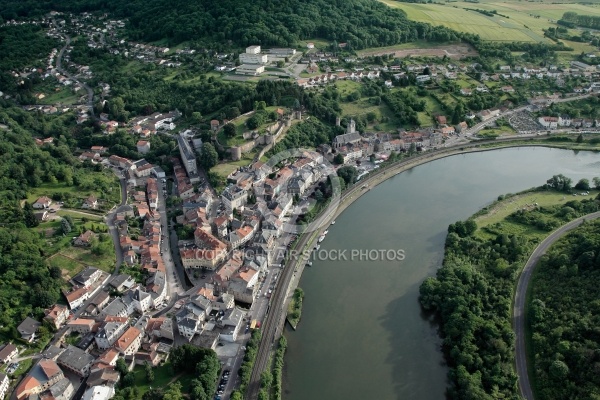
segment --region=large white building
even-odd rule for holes
[[[244,64],[237,67],[236,70],[236,74],[257,76],[263,73],[264,73],[265,69],[264,65],[248,63],[249,64]]]
[[[245,64],[266,64],[268,61],[268,56],[265,54],[261,54],[261,46],[250,46],[246,48],[246,52],[239,55],[240,63]]]

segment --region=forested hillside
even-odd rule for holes
[[[600,354],[598,350],[600,346],[600,302],[598,298],[598,288],[600,284],[600,223],[596,221],[584,225],[556,243],[542,259],[534,274],[532,285],[532,300],[528,317],[531,323],[532,340],[534,353],[537,394],[544,399],[596,399],[600,390]]]
[[[449,377],[451,384],[448,395],[452,399],[469,399],[488,400],[500,398],[517,399],[517,378],[514,367],[514,335],[511,323],[512,313],[511,304],[514,286],[520,270],[539,239],[531,235],[517,234],[518,230],[548,232],[574,218],[598,210],[598,201],[591,200],[571,201],[561,205],[541,207],[526,211],[520,210],[510,215],[505,221],[483,228],[487,239],[477,234],[477,224],[471,220],[450,225],[446,243],[444,263],[435,277],[427,278],[420,288],[421,303],[425,309],[435,311],[441,318],[441,330],[444,340],[444,347],[450,367]],[[557,388],[564,383],[561,376],[553,375],[554,383]],[[556,320],[548,320],[549,330],[557,327],[558,315]],[[557,347],[548,346],[547,350],[553,357]],[[590,397],[545,397],[541,398],[594,398]],[[554,297],[563,301],[565,297]],[[567,273],[573,270],[565,267]],[[553,331],[551,335],[560,333]]]
[[[37,231],[30,229],[37,225],[31,204],[21,203],[31,190],[44,184],[57,184],[76,187],[80,190],[90,190],[89,185],[94,185],[93,190],[99,190],[102,182],[95,180],[94,167],[85,167],[73,156],[64,136],[55,141],[55,145],[40,147],[36,145],[31,134],[31,126],[45,124],[17,107],[4,107],[0,104],[0,123],[5,124],[0,130],[0,329],[0,337],[20,337],[15,328],[25,316],[33,315],[38,317],[43,314],[43,309],[57,302],[60,297],[60,288],[63,282],[60,268],[49,268],[45,261],[49,250],[44,238]]]
[[[109,12],[118,17],[130,18],[129,32],[132,40],[153,41],[168,38],[171,45],[182,41],[202,39],[206,42],[225,43],[229,41],[240,46],[255,44],[270,46],[296,46],[300,39],[320,38],[348,43],[355,49],[409,42],[418,38],[439,41],[456,40],[456,33],[444,27],[433,27],[427,24],[409,21],[403,11],[390,8],[374,0],[284,0],[275,2],[270,0],[224,0],[220,1],[200,0],[118,0],[114,1],[84,0],[64,2],[59,0],[35,1],[0,0],[0,16],[5,19],[41,14],[50,10],[67,11],[100,11]]]

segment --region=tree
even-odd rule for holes
[[[153,388],[151,389],[142,396],[142,400],[162,400],[164,396],[164,392],[162,388],[158,387],[160,388]]]
[[[583,135],[581,134],[579,134],[576,140],[577,143],[582,143],[583,141]]]
[[[23,219],[27,227],[32,228],[30,227],[35,227],[39,225],[39,223],[34,213],[32,205],[28,202],[25,202],[23,209]]]
[[[600,177],[594,177],[593,180],[593,182],[595,189],[600,189]]]
[[[559,191],[569,192],[571,190],[572,180],[568,178],[561,174],[557,175],[555,175],[547,181],[547,185]]]
[[[61,229],[62,233],[66,235],[67,234],[71,232],[72,228],[67,219],[65,218],[64,217],[61,221]]]
[[[333,160],[334,164],[339,165],[344,164],[344,156],[342,154],[338,153],[334,158]]]
[[[168,386],[166,391],[165,391],[163,399],[166,400],[183,400],[184,398],[181,392],[181,385],[178,381]]]
[[[122,376],[128,373],[128,367],[126,361],[122,358],[118,358],[116,364],[115,368],[117,372],[119,372],[121,375]]]
[[[589,180],[584,178],[580,180],[579,180],[575,186],[575,189],[582,190],[586,190],[586,191],[590,190],[590,187]]]
[[[347,186],[352,184],[356,182],[357,176],[357,170],[355,167],[351,166],[345,166],[338,169],[337,174],[340,178],[342,178],[346,185]]]
[[[200,123],[202,120],[202,115],[201,113],[196,111],[197,112],[192,112],[191,118],[192,118],[193,123]]]
[[[218,163],[218,154],[214,146],[210,143],[204,143],[200,152],[200,156],[199,161],[200,165],[207,171],[208,171]]]
[[[145,364],[145,371],[146,379],[148,383],[152,383],[154,380],[154,372],[152,367],[147,361]]]
[[[232,123],[228,123],[224,126],[223,131],[224,129],[224,133],[227,137],[231,138],[236,136],[236,130],[237,132],[235,125]]]

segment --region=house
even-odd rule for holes
[[[504,86],[501,88],[502,92],[507,93],[512,93],[514,92],[514,88],[511,86]]]
[[[52,203],[51,199],[45,196],[42,196],[35,201],[32,206],[35,209],[45,209],[49,208]]]
[[[44,320],[49,322],[53,326],[57,329],[61,328],[67,320],[69,316],[69,309],[65,306],[59,305],[55,305],[45,311],[45,315]]]
[[[180,335],[184,337],[189,341],[193,338],[201,322],[199,319],[186,317],[178,321],[177,322],[177,327]]]
[[[87,247],[91,246],[91,242],[93,237],[95,237],[95,233],[90,230],[87,230],[76,238],[74,239],[73,244],[74,246],[83,247]]]
[[[136,353],[141,345],[142,333],[138,328],[131,326],[123,334],[117,341],[114,346],[116,350],[120,352],[124,355],[132,355]]]
[[[115,318],[112,318],[101,325],[98,331],[94,337],[94,340],[98,349],[103,350],[110,348],[123,333],[129,325],[127,323],[128,319],[127,317],[119,317]]]
[[[557,117],[543,116],[538,118],[538,121],[543,127],[551,129],[555,129],[558,127],[558,123],[559,119]]]
[[[0,362],[1,362],[5,364],[9,364],[12,360],[14,358],[18,355],[18,351],[17,347],[13,344],[12,343],[8,343],[1,348],[0,353]],[[2,398],[1,395],[0,398]]]
[[[467,122],[463,121],[461,122],[455,126],[455,129],[457,133],[461,133],[466,131],[468,128]]]
[[[114,396],[115,392],[114,387],[112,386],[100,385],[102,386],[96,385],[98,386],[93,386],[87,389],[83,395],[82,400],[106,400],[110,399]]]
[[[9,380],[7,375],[1,372],[0,373],[0,399],[4,399],[9,388]]]
[[[34,212],[34,215],[36,219],[39,223],[46,221],[49,217],[48,211],[44,211],[46,210],[42,211]]]
[[[31,395],[38,395],[47,390],[65,378],[65,377],[62,371],[55,361],[43,359],[33,366],[27,375],[19,384],[15,390],[16,399],[20,400],[29,399]],[[72,384],[71,386],[71,394],[72,392]]]
[[[21,336],[21,338],[29,342],[33,342],[35,339],[35,335],[38,329],[41,325],[41,323],[29,317],[27,317],[17,328],[17,330]]]
[[[143,140],[141,140],[137,142],[137,151],[142,154],[145,154],[149,152],[150,150],[151,145],[149,141]]]
[[[71,310],[75,309],[82,305],[90,296],[89,288],[85,287],[80,287],[76,286],[69,292],[63,292],[69,304]]]
[[[96,209],[98,205],[98,203],[97,198],[93,195],[91,195],[88,197],[83,201],[82,208],[87,209]]]
[[[92,285],[102,277],[102,271],[94,267],[88,266],[82,271],[73,277],[72,280],[75,284],[86,287],[88,287]]]
[[[436,120],[439,125],[443,125],[447,124],[447,120],[445,116],[441,115],[440,115],[436,117]]]
[[[134,279],[129,275],[125,274],[120,274],[116,276],[115,276],[110,280],[109,285],[119,292],[123,292],[127,289],[130,289],[135,283]]]
[[[79,318],[68,322],[67,325],[72,331],[84,334],[91,332],[96,324],[95,320],[91,319]]]
[[[469,88],[461,88],[460,93],[461,91],[461,94],[465,96],[469,96],[472,95],[472,90]]]
[[[95,357],[75,346],[69,345],[62,354],[58,357],[57,364],[81,377],[89,376],[91,366],[95,358]]]

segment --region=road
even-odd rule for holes
[[[158,189],[158,212],[160,216],[161,230],[161,253],[165,267],[165,276],[167,284],[167,295],[172,297],[176,294],[184,294],[184,284],[185,280],[183,276],[183,267],[177,268],[173,260],[178,260],[178,254],[172,253],[171,246],[174,245],[173,250],[177,250],[176,238],[175,241],[169,231],[168,219],[165,200],[166,200],[163,190],[166,190],[166,184],[157,179]]]
[[[533,400],[534,398],[528,374],[527,365],[527,355],[525,343],[526,318],[525,311],[527,290],[534,268],[543,254],[547,251],[550,246],[570,231],[576,228],[582,224],[584,220],[592,220],[600,217],[600,212],[595,212],[576,219],[564,225],[553,232],[540,243],[533,252],[527,262],[519,278],[517,286],[513,308],[513,323],[516,339],[515,355],[516,359],[516,368],[521,396],[526,400]]]
[[[121,191],[121,203],[105,216],[105,220],[114,245],[116,257],[115,268],[113,272],[113,277],[120,273],[119,272],[120,267],[124,259],[120,243],[120,240],[118,231],[114,224],[116,213],[120,207],[127,204],[127,182],[121,171],[113,170],[119,179]]]
[[[94,93],[92,89],[85,83],[80,81],[75,77],[71,74],[62,68],[62,61],[64,53],[70,44],[71,40],[70,36],[65,34],[65,38],[66,42],[64,46],[60,50],[57,56],[56,61],[56,69],[61,73],[72,80],[82,85],[82,87],[86,90],[87,94],[87,105],[92,119],[96,118],[94,109],[93,104]],[[53,25],[59,30],[59,25],[53,20]]]
[[[322,221],[331,221],[356,199],[366,191],[360,188],[366,184],[371,188],[390,177],[404,170],[431,161],[473,149],[477,151],[482,151],[481,146],[485,144],[512,142],[520,138],[504,138],[492,140],[483,140],[430,151],[404,161],[382,168],[378,169],[370,174],[358,184],[346,191],[341,197],[339,206],[335,209],[327,209],[327,215],[316,216]],[[260,388],[260,375],[266,369],[270,354],[273,347],[277,331],[283,326],[285,317],[284,301],[298,262],[294,263],[290,262],[283,268],[271,299],[271,307],[262,325],[263,333],[250,381],[248,385],[245,398],[256,399]],[[301,235],[294,249],[302,250],[309,244],[313,245],[319,231]],[[325,223],[320,230],[329,225]],[[527,144],[526,141],[520,145]]]
[[[526,110],[530,106],[528,105],[522,106],[500,114],[485,121],[480,122],[468,129],[466,133],[468,135],[472,135],[476,134],[485,127],[496,121],[497,119],[506,117],[518,112]],[[593,94],[583,94],[585,95],[576,96],[554,100],[553,103],[558,103],[574,101],[583,99],[591,96]]]

